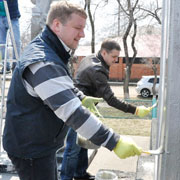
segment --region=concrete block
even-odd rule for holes
[[[154,164],[155,160],[154,158],[156,157],[152,156],[139,156],[138,160],[137,165],[136,180],[153,180],[154,174]]]

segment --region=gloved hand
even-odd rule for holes
[[[121,136],[119,141],[118,142],[116,146],[113,150],[118,157],[122,159],[124,159],[128,157],[137,155],[141,155],[142,151],[142,149],[136,145],[134,141],[132,139],[125,137],[123,137]]]
[[[101,146],[96,145],[89,140],[88,140],[79,134],[77,134],[76,144],[86,149],[97,149]]]
[[[95,104],[99,102],[101,102],[104,100],[101,98],[96,98],[89,96],[85,96],[85,98],[83,98],[82,103],[82,105],[88,109],[90,110],[88,111],[90,111],[98,117],[102,117],[102,116],[96,107]]]
[[[139,106],[136,108],[135,115],[136,115],[140,117],[143,117],[149,114],[152,109],[153,108],[149,107],[148,108],[144,106]]]

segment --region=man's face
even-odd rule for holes
[[[117,61],[120,53],[121,52],[115,49],[113,49],[113,50],[109,52],[109,53],[104,50],[102,50],[101,55],[102,55],[104,60],[108,66],[110,66]]]
[[[70,16],[72,17],[64,24],[62,24],[59,20],[55,20],[55,27],[56,27],[54,32],[68,47],[72,49],[76,49],[79,43],[79,40],[84,37],[85,37],[84,30],[86,22],[86,19],[74,13]]]

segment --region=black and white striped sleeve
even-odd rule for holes
[[[27,67],[23,75],[24,80],[27,91],[30,95],[34,97],[39,98],[52,110],[53,110],[55,114],[69,126],[70,126],[80,134],[86,138],[90,140],[95,144],[104,146],[111,150],[113,149],[117,142],[120,137],[114,133],[103,125],[98,119],[85,108],[81,106],[81,102],[76,93],[78,93],[74,91],[75,89],[72,79],[68,75],[66,71],[62,67],[51,62],[38,62]]]

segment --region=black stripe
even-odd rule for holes
[[[89,140],[93,142],[94,144],[99,145],[103,144],[106,140],[108,137],[109,133],[109,129],[105,126],[102,124],[100,128]]]
[[[113,150],[115,147],[118,141],[119,141],[120,135],[119,135],[115,133],[114,133],[109,140],[106,146],[106,148],[110,149],[108,150]]]
[[[34,77],[28,77],[30,76],[26,77],[31,79],[32,86],[35,87],[40,84],[50,79],[52,79],[63,76],[67,76],[67,73],[61,66],[57,65],[52,64],[54,65],[48,64],[50,65],[47,65],[43,67],[38,70],[37,71],[33,76]],[[29,74],[29,75],[33,75],[31,74],[33,73]]]
[[[67,125],[72,127],[74,130],[78,129],[81,125],[85,123],[90,116],[90,112],[86,109],[82,108],[82,106],[80,106],[70,117],[66,122]]]
[[[27,67],[24,72],[23,75],[23,77],[28,83],[29,84],[33,87],[33,84],[32,86],[33,83],[32,84],[33,81],[33,74],[30,70],[29,67]]]
[[[62,105],[66,103],[76,97],[77,97],[73,92],[72,90],[68,89],[63,91],[62,91],[44,100],[45,104],[46,104],[54,111],[55,111]]]

